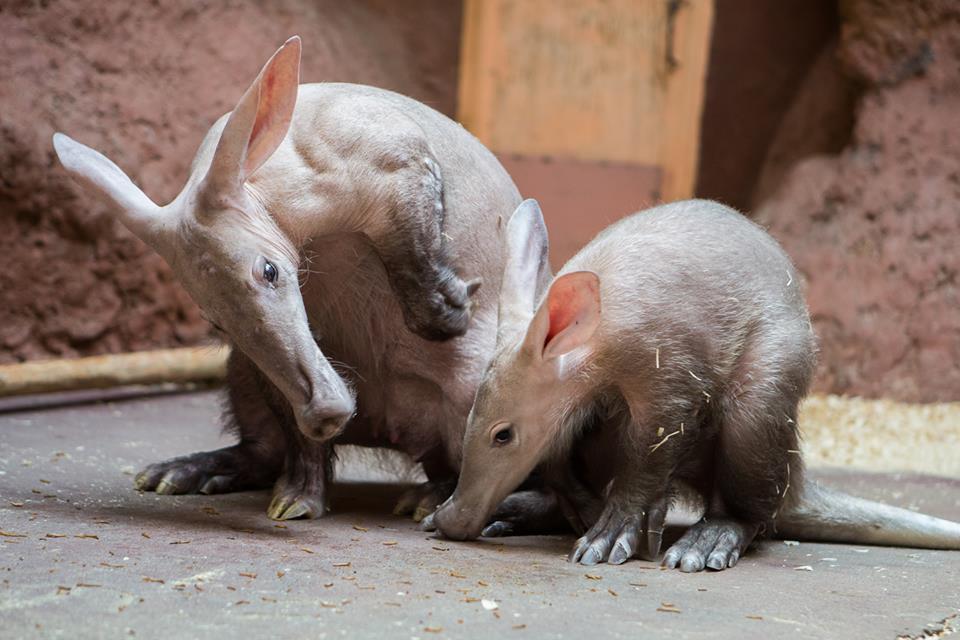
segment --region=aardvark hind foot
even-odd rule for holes
[[[735,566],[741,555],[747,548],[757,532],[758,527],[730,518],[716,518],[702,521],[690,527],[678,541],[667,550],[662,564],[670,569],[679,567],[682,572],[697,572],[707,568],[719,571]]]

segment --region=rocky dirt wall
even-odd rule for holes
[[[794,166],[756,213],[756,219],[769,226],[791,254],[806,277],[810,307],[822,349],[818,390],[868,396],[886,396],[909,401],[960,400],[960,213],[960,4],[950,0],[883,1],[851,0],[841,4],[842,28],[834,62],[850,79],[862,85],[863,93],[857,104],[851,140],[838,155],[814,155]]]

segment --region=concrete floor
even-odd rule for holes
[[[456,543],[434,539],[406,519],[389,515],[400,486],[374,483],[340,485],[331,514],[321,520],[277,524],[266,519],[267,492],[212,496],[160,496],[133,491],[132,475],[146,463],[218,445],[216,394],[200,393],[0,414],[0,637],[120,637],[173,638],[296,637],[329,638],[539,637],[750,638],[894,638],[959,627],[960,553],[765,541],[729,572],[686,575],[639,561],[587,569],[564,562],[573,537],[553,536]],[[819,476],[854,493],[960,520],[960,481],[923,476],[855,475],[824,471]]]

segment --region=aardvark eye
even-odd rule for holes
[[[274,264],[269,261],[264,261],[263,272],[263,277],[266,282],[270,284],[275,284],[279,276],[279,273],[277,268]]]
[[[509,443],[513,437],[513,430],[511,426],[508,426],[495,433],[494,438],[495,443],[501,445]]]

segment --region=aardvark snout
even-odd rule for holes
[[[323,442],[330,440],[341,434],[349,420],[355,412],[355,404],[351,398],[338,398],[334,400],[322,400],[309,403],[298,412],[297,419],[300,430],[308,438]]]
[[[441,505],[432,516],[432,523],[441,534],[452,540],[473,540],[479,536],[483,524],[482,519],[479,525],[475,523],[470,510],[461,509],[458,505],[457,501],[451,498]]]

